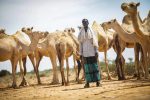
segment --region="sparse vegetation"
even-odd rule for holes
[[[9,71],[5,70],[1,70],[0,73],[0,77],[6,76],[7,75],[11,75],[11,73]]]

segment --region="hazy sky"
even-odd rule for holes
[[[78,35],[78,31],[77,26],[81,25],[81,21],[84,17],[85,18],[89,19],[90,25],[95,20],[99,23],[110,20],[114,18],[115,18],[120,22],[121,22],[123,17],[125,14],[121,9],[120,7],[123,2],[131,2],[129,1],[141,2],[141,4],[139,7],[140,14],[142,18],[146,17],[148,12],[150,9],[150,1],[148,0],[0,0],[0,27],[5,28],[7,33],[9,34],[13,34],[18,30],[25,26],[29,26],[27,27],[33,26],[35,30],[44,31],[48,31],[52,32],[58,29],[63,29],[69,27],[74,27],[76,30],[76,36]],[[51,64],[49,60],[49,58],[44,57],[44,58],[40,64],[40,70],[48,69],[51,68]],[[0,70],[5,69],[11,71],[11,65],[9,61],[4,61],[6,62],[0,62]],[[134,58],[134,54],[133,49],[126,49],[124,53],[123,53],[126,60],[130,57]],[[110,50],[109,50],[107,55],[109,59],[115,60],[116,55],[112,49]],[[30,61],[28,59],[27,64],[27,70],[29,71],[33,70],[33,68]],[[99,53],[101,55],[99,56],[100,60],[104,59],[103,53]],[[70,66],[73,66],[72,60],[72,56],[70,59]]]

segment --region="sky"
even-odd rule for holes
[[[90,21],[90,26],[94,20],[98,22],[98,23],[102,23],[106,21],[108,21],[115,18],[120,22],[121,22],[123,17],[125,14],[121,9],[120,7],[123,2],[129,2],[133,1],[136,2],[140,2],[141,4],[138,9],[140,11],[140,15],[143,19],[147,16],[148,12],[150,9],[150,1],[148,0],[0,0],[0,28],[5,28],[7,33],[10,35],[14,34],[17,30],[21,30],[22,27],[29,27],[33,26],[34,30],[43,31],[47,31],[52,32],[58,29],[61,30],[68,27],[72,27],[76,29],[75,35],[78,36],[78,31],[77,27],[81,25],[82,18],[86,18]],[[39,69],[40,71],[47,69],[52,68],[51,62],[50,62],[49,58],[45,57],[41,61]],[[133,58],[134,60],[134,51],[135,50],[126,48],[123,54],[127,62],[128,62],[128,58]],[[12,69],[11,66],[10,61],[6,61],[4,62],[0,62],[0,70],[5,69],[10,71],[10,73]],[[116,56],[115,52],[111,49],[110,48],[107,55],[108,59],[113,60],[115,60]],[[33,67],[29,59],[27,61],[27,71],[29,71],[33,70]],[[100,61],[103,61],[104,57],[104,56],[103,52],[99,53],[99,57]],[[69,59],[70,64],[69,64],[71,68],[73,65],[73,61],[71,56]],[[19,67],[17,67],[17,71],[19,71]]]

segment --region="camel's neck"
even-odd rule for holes
[[[72,39],[76,45],[78,47],[79,47],[79,43],[76,37],[71,33],[73,35],[69,35]]]
[[[39,41],[35,40],[33,42],[32,40],[29,46],[29,50],[31,50],[27,52],[32,52],[36,49],[38,42]]]
[[[140,23],[137,12],[136,14],[132,15],[131,16],[132,23],[135,31],[138,36],[143,36],[143,34],[140,28],[139,21]]]
[[[19,47],[20,45],[22,49],[21,50],[21,51],[25,51],[28,55],[29,53],[34,51],[37,45],[38,41],[37,42],[35,41],[31,41],[30,45],[29,46],[23,43],[18,39],[17,39]]]
[[[130,34],[125,31],[120,25],[121,24],[117,23],[112,27],[114,29],[123,41],[133,43],[137,41],[136,35],[134,34]]]

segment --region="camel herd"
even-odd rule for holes
[[[38,69],[40,65],[39,65],[41,60],[43,56],[49,57],[51,61],[53,70],[53,77],[52,84],[58,84],[59,82],[57,68],[57,58],[59,62],[62,82],[62,85],[69,86],[69,65],[68,58],[73,54],[74,67],[76,76],[76,80],[79,81],[79,71],[76,64],[76,61],[81,61],[78,53],[79,49],[79,43],[77,38],[74,34],[75,32],[74,28],[67,28],[62,31],[57,30],[57,31],[51,33],[47,32],[33,31],[33,27],[29,28],[23,28],[19,31],[12,35],[7,35],[4,29],[0,29],[0,61],[11,60],[13,81],[12,86],[13,88],[17,87],[15,73],[16,75],[16,69],[18,62],[19,64],[21,73],[22,81],[20,86],[24,86],[28,84],[25,78],[26,72],[26,59],[28,55],[33,65],[35,73],[37,78],[38,84],[41,84],[41,82]],[[148,46],[150,43],[150,10],[147,17],[143,21],[139,15],[138,6],[141,4],[132,2],[130,3],[122,3],[121,8],[126,14],[124,17],[121,26],[116,19],[106,22],[99,24],[95,21],[93,22],[92,27],[93,31],[97,34],[99,49],[98,47],[99,52],[104,52],[105,62],[107,70],[108,79],[112,79],[109,73],[109,69],[107,59],[107,51],[111,48],[113,48],[117,55],[116,60],[115,60],[118,78],[120,80],[125,80],[124,70],[125,60],[122,54],[125,48],[134,48],[135,56],[135,68],[136,66],[135,72],[139,76],[136,78],[140,79],[141,75],[141,69],[144,74],[144,78],[149,78],[148,68],[150,65],[150,46]],[[65,78],[64,69],[64,60],[66,60],[67,78]],[[23,34],[25,34],[30,38],[31,43],[25,38]],[[79,29],[80,31],[80,26]]]

